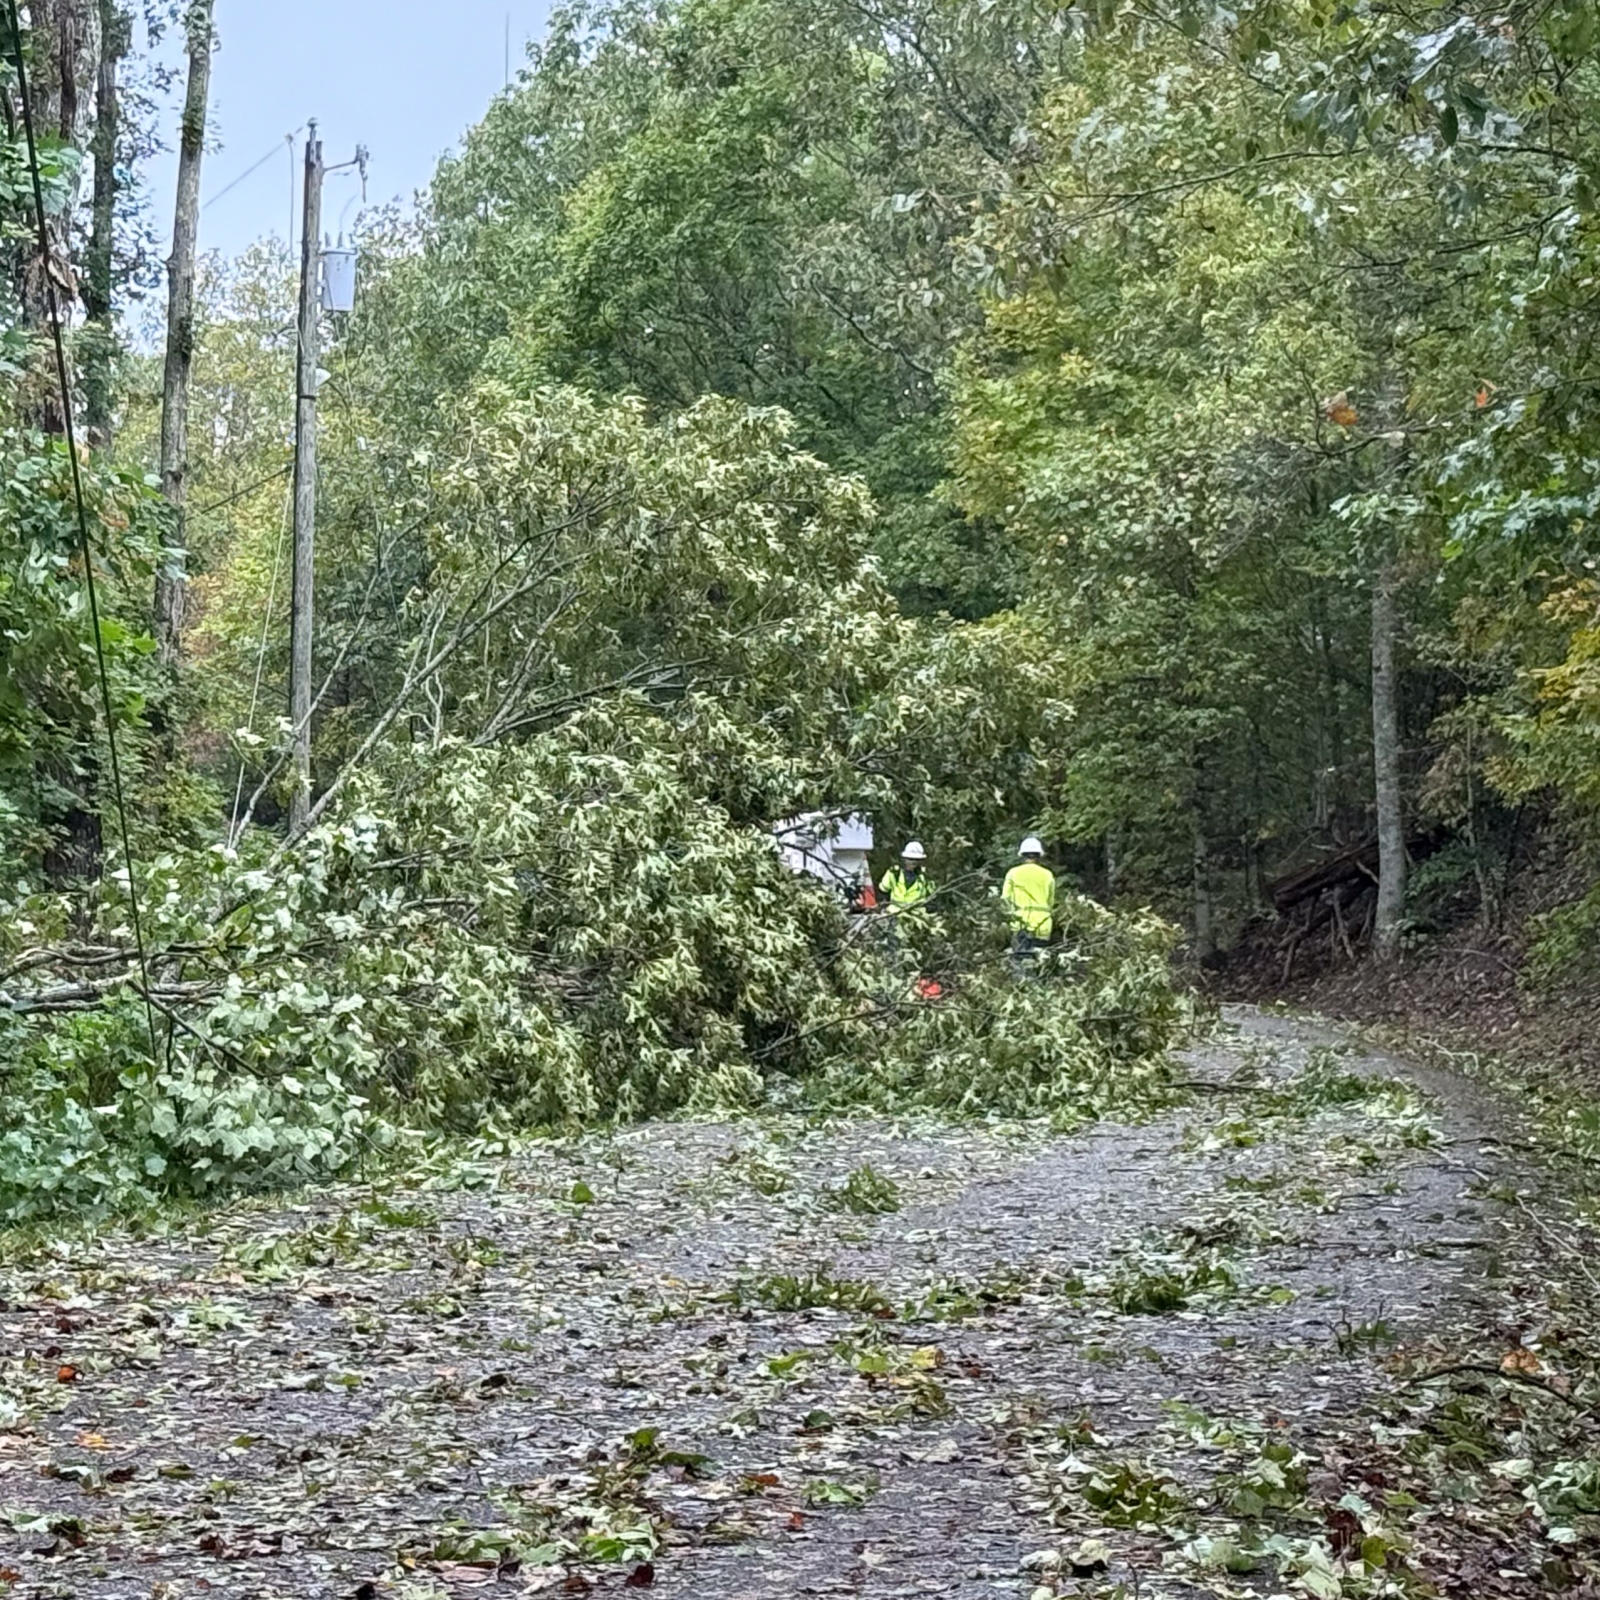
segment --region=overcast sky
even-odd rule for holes
[[[486,109],[504,83],[508,17],[514,70],[528,39],[540,37],[552,0],[216,0],[216,25],[221,45],[213,61],[211,124],[216,145],[207,149],[203,170],[200,248],[236,253],[266,233],[286,234],[291,213],[288,134],[316,116],[329,165],[351,159],[358,142],[370,149],[369,203],[408,198],[427,183],[438,159]],[[175,159],[169,156],[152,165],[150,180],[163,244],[169,238]],[[330,177],[324,203],[324,229],[333,232],[359,184]],[[227,187],[270,151],[273,156],[243,182]],[[175,135],[180,85],[169,118]],[[303,160],[303,132],[294,163]]]

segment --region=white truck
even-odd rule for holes
[[[871,884],[869,854],[875,841],[871,825],[859,815],[838,816],[816,811],[788,819],[773,825],[772,833],[781,857],[793,872],[811,875],[826,883],[854,905]]]

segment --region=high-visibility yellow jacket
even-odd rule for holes
[[[1052,934],[1057,897],[1055,876],[1041,863],[1023,861],[1006,873],[1001,896],[1010,908],[1014,920],[1019,929],[1038,939],[1047,940]]]
[[[907,877],[903,868],[897,865],[887,871],[878,885],[880,892],[887,895],[891,908],[900,909],[916,906],[929,899],[933,891],[927,872],[922,870],[913,881]]]

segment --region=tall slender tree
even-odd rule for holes
[[[94,167],[90,233],[85,262],[83,297],[87,323],[84,360],[85,420],[90,443],[108,445],[112,437],[114,367],[117,347],[113,302],[116,218],[118,187],[117,161],[120,135],[119,66],[131,47],[132,17],[113,0],[99,0],[101,47],[95,99],[95,127],[91,146]]]
[[[35,133],[41,141],[57,142],[79,152],[86,148],[92,128],[95,84],[100,52],[99,0],[37,0],[29,6],[26,44],[29,58],[29,88]],[[16,292],[24,326],[37,333],[48,326],[51,285],[62,308],[78,296],[69,235],[76,194],[71,187],[47,215],[44,245],[31,227],[20,236],[11,259]],[[48,432],[60,433],[65,423],[52,367],[41,355],[32,378],[19,395],[20,410]],[[20,105],[10,104],[8,126],[20,126]]]
[[[162,660],[171,662],[181,654],[186,594],[185,551],[185,517],[188,459],[188,405],[194,346],[194,291],[201,176],[212,52],[214,0],[193,0],[186,15],[188,74],[182,122],[172,251],[168,264],[168,318],[162,402],[160,469],[162,492],[172,511],[168,541],[156,582],[155,607],[156,636]]]
[[[1395,660],[1397,621],[1394,569],[1385,561],[1374,576],[1371,597],[1372,716],[1376,812],[1379,854],[1379,877],[1374,927],[1374,948],[1381,958],[1389,959],[1398,954],[1406,891],[1407,859],[1402,805],[1399,715]]]

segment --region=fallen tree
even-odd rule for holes
[[[916,1000],[907,956],[851,933],[837,899],[784,868],[765,831],[740,822],[705,792],[699,749],[684,740],[685,717],[715,742],[738,737],[714,704],[684,701],[669,719],[642,701],[615,698],[521,745],[396,748],[353,782],[340,808],[287,852],[255,833],[239,849],[174,852],[143,877],[152,978],[142,983],[117,885],[106,883],[96,939],[58,947],[64,974],[37,940],[9,961],[9,1066],[0,1075],[8,1131],[0,1135],[0,1217],[329,1175],[409,1145],[421,1133],[511,1133],[767,1103],[776,1083],[820,1102],[1079,1120],[1156,1095],[1178,1010],[1165,965],[1173,933],[1160,921],[1078,909],[1072,981],[1024,984],[1004,967],[1005,931],[985,896],[942,948],[966,951],[964,978],[937,1007]],[[156,1008],[162,1058],[151,1063],[143,1002]]]

